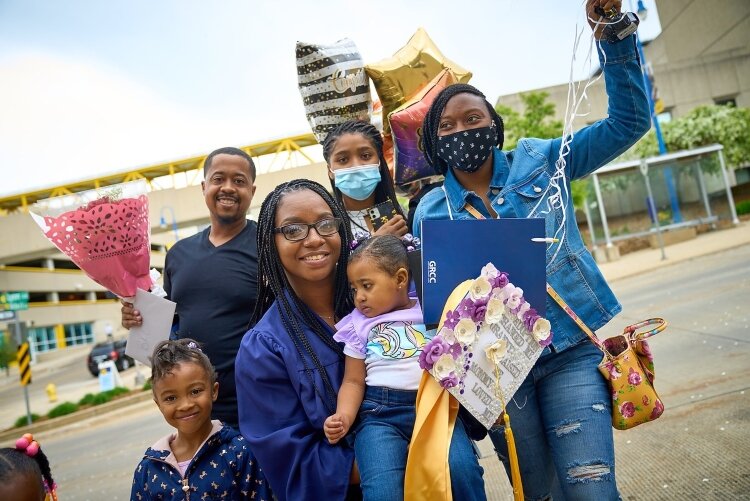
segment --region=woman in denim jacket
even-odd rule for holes
[[[514,151],[502,151],[504,123],[478,90],[463,83],[447,87],[436,99],[423,123],[425,154],[429,163],[445,177],[444,188],[431,191],[421,200],[415,215],[413,233],[420,237],[422,220],[437,219],[509,218],[544,217],[548,236],[564,223],[565,236],[555,257],[558,245],[551,245],[547,253],[547,280],[593,331],[603,326],[622,309],[582,241],[571,204],[544,213],[549,184],[554,175],[562,140],[521,139]],[[553,325],[554,337],[508,406],[514,430],[526,499],[546,499],[606,500],[619,498],[615,478],[613,437],[611,423],[611,399],[606,382],[596,368],[602,357],[601,352],[550,297],[546,304],[547,317]],[[649,109],[633,34],[615,44],[602,41],[599,56],[609,98],[608,117],[575,133],[566,156],[564,183],[569,191],[569,181],[586,176],[618,156],[648,131],[650,124]],[[503,428],[499,426],[489,432],[498,454],[509,472]],[[593,7],[620,10],[620,1],[587,0],[588,18],[599,19]]]

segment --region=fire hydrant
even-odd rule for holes
[[[45,390],[48,396],[49,402],[53,403],[57,401],[57,396],[56,385],[52,383],[50,383],[46,386]]]

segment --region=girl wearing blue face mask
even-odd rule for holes
[[[366,238],[371,234],[378,235],[391,234],[400,237],[404,236],[408,231],[404,215],[395,195],[393,182],[383,155],[383,145],[381,133],[371,124],[359,121],[349,121],[341,124],[328,135],[323,143],[323,153],[328,166],[331,183],[336,198],[346,210],[353,236],[357,241]],[[366,209],[390,200],[398,214],[374,232]]]

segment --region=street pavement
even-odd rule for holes
[[[86,365],[86,358],[91,349],[91,344],[69,348],[48,354],[39,354],[37,362],[32,368],[32,383],[28,387],[29,399],[31,412],[43,416],[56,406],[63,402],[77,402],[88,393],[97,393],[101,391],[98,378],[92,376]],[[18,383],[18,370],[11,370],[10,375],[0,374],[0,431],[11,427],[18,418],[26,415],[26,409],[23,389]],[[150,368],[138,363],[138,366],[119,373],[121,385],[131,389],[137,388],[136,379],[144,379],[150,377]],[[46,391],[48,384],[55,384],[56,401],[51,401]],[[141,377],[137,378],[140,372]]]
[[[618,483],[624,500],[681,499],[750,499],[750,476],[747,466],[750,455],[750,415],[746,399],[750,393],[750,308],[750,225],[746,222],[736,228],[715,232],[666,248],[667,260],[661,262],[659,251],[648,250],[626,255],[619,262],[603,264],[602,269],[625,308],[599,335],[614,336],[627,324],[652,316],[663,316],[671,325],[651,342],[656,361],[656,387],[667,407],[664,415],[658,420],[624,432],[615,431]],[[44,431],[39,437],[52,460],[52,469],[60,485],[61,499],[128,499],[132,470],[147,446],[169,430],[152,402],[143,402],[111,415],[101,416],[56,430]],[[513,499],[510,488],[488,441],[480,442],[488,500]],[[22,414],[23,400],[10,402],[0,393],[3,411],[12,406],[14,417]],[[8,386],[0,383],[1,391]]]

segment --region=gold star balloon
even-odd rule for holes
[[[430,38],[424,29],[419,28],[406,44],[391,57],[377,63],[365,66],[366,72],[372,80],[383,106],[383,116],[386,117],[430,82],[443,70],[447,68],[451,70],[459,83],[467,83],[472,75],[469,71],[445,57]],[[388,121],[384,120],[384,132],[389,132],[390,128]]]

